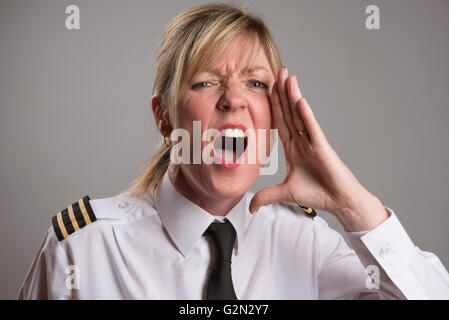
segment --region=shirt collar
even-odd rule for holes
[[[155,193],[155,205],[162,222],[170,237],[178,249],[184,257],[188,256],[190,250],[195,246],[209,226],[215,220],[214,216],[192,202],[186,198],[176,190],[172,184],[167,172],[166,172]],[[231,209],[225,217],[234,227],[237,235],[234,247],[234,251],[237,256],[238,250],[243,242],[244,232],[246,223],[250,215],[248,207],[248,195],[246,193],[238,204]]]

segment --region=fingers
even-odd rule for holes
[[[284,119],[292,135],[296,133],[297,131],[294,124],[293,120],[293,116],[289,100],[287,94],[286,81],[288,76],[288,72],[286,67],[282,67],[278,74],[278,78],[276,82],[279,95],[281,103],[282,111],[283,111]]]
[[[273,108],[273,118],[281,136],[283,135],[288,138],[298,135],[298,131],[305,129],[307,130],[311,145],[322,146],[328,143],[324,134],[310,107],[300,91],[296,76],[288,76],[288,70],[284,67],[278,73],[278,77],[271,96],[271,101]]]
[[[287,194],[280,185],[277,185],[272,187],[266,188],[256,193],[253,197],[250,203],[249,207],[250,213],[254,213],[258,211],[260,207],[273,203],[281,201],[286,201],[285,196]]]
[[[270,96],[270,99],[272,107],[272,114],[274,126],[279,131],[279,135],[283,138],[287,139],[288,140],[291,136],[290,131],[288,127],[286,122],[285,122],[280,99],[277,87],[277,85],[274,85],[272,93]]]
[[[303,121],[299,112],[297,108],[296,109],[297,101],[302,98],[302,95],[295,75],[288,77],[286,83],[287,90],[288,96],[289,101],[293,116],[293,121],[295,126],[296,132],[299,130],[303,130],[305,127],[303,123]]]
[[[314,114],[305,98],[298,100],[296,108],[301,115],[304,123],[305,128],[308,132],[311,143],[314,146],[323,146],[328,143],[327,139],[322,131],[320,126],[314,115]]]

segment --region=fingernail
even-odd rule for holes
[[[283,67],[285,70],[288,75],[288,70],[286,66],[283,66]]]

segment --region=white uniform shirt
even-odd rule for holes
[[[254,216],[249,213],[249,203],[253,194],[248,193],[226,216],[236,230],[237,235],[232,256],[232,277],[237,299],[449,299],[449,275],[436,255],[422,251],[413,244],[394,212],[388,208],[389,218],[372,231],[347,233],[355,250],[349,248],[343,237],[318,216],[314,218],[306,216],[301,209],[289,204],[279,203],[262,207]],[[90,204],[97,219],[59,242],[51,226],[35,258],[19,293],[19,299],[204,299],[211,265],[211,246],[203,233],[216,218],[194,204],[176,191],[166,173],[156,193],[154,204],[148,193],[143,202],[125,194],[110,198],[91,200]],[[380,289],[376,287],[378,273]],[[368,272],[372,275],[374,282],[368,277]]]

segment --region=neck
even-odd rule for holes
[[[170,164],[168,170],[168,174],[171,182],[175,189],[186,198],[212,215],[217,216],[224,216],[234,207],[240,202],[244,195],[232,198],[226,198],[208,195],[188,181],[179,166]]]

